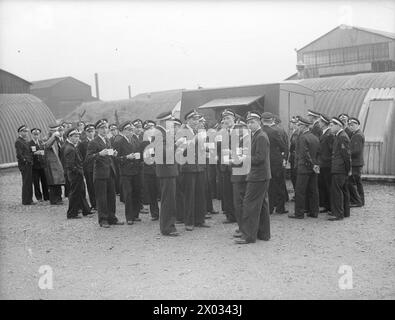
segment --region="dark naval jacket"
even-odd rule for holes
[[[351,168],[350,140],[347,134],[344,130],[340,130],[334,137],[334,140],[332,153],[331,174],[343,174],[347,175]]]
[[[353,167],[362,166],[364,165],[364,157],[363,159],[364,147],[365,139],[364,135],[360,129],[359,129],[352,133],[351,136],[350,144],[351,154],[351,164]]]
[[[313,166],[318,164],[318,153],[320,144],[317,136],[312,133],[309,128],[306,131],[302,132],[299,136],[297,144],[296,153],[297,163],[296,161],[297,171],[298,174],[306,174],[313,173]]]

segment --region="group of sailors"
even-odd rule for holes
[[[317,217],[320,212],[332,214],[331,221],[340,220],[350,215],[350,206],[364,206],[364,195],[361,178],[364,139],[358,119],[349,117],[345,114],[331,118],[310,109],[306,117],[298,116],[292,118],[290,136],[283,127],[279,117],[271,113],[248,112],[244,118],[231,110],[225,109],[221,114],[220,120],[211,128],[202,114],[194,110],[186,114],[183,122],[173,117],[170,112],[159,114],[156,120],[143,120],[125,121],[119,124],[109,124],[106,119],[100,119],[94,124],[80,121],[75,128],[69,123],[50,125],[47,139],[42,139],[40,128],[30,129],[32,140],[29,140],[29,128],[24,124],[18,128],[19,136],[15,144],[18,163],[22,176],[22,205],[33,205],[33,190],[38,201],[50,201],[51,205],[62,205],[62,185],[69,204],[66,218],[74,219],[90,215],[97,211],[99,225],[104,228],[125,224],[116,218],[116,195],[124,205],[126,225],[132,225],[140,221],[139,213],[148,213],[144,205],[148,205],[152,221],[159,220],[161,234],[168,236],[179,236],[176,224],[184,224],[187,231],[192,231],[196,228],[210,228],[207,220],[218,213],[213,207],[213,199],[221,199],[221,209],[226,217],[223,223],[238,223],[234,235],[236,244],[245,244],[270,239],[270,214],[288,214],[285,204],[289,199],[286,183],[286,167],[290,165],[291,179],[295,193],[295,211],[289,218]],[[207,129],[215,133],[215,141],[209,140]],[[238,140],[235,149],[233,141]],[[180,162],[175,159],[188,159]]]

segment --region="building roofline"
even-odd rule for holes
[[[71,76],[67,76],[65,77],[60,77],[47,79],[32,81],[32,85],[33,87],[30,89],[34,90],[44,88],[48,88],[56,86],[58,84],[63,81],[67,79],[72,79],[81,83],[87,86],[91,87],[92,86],[78,79]],[[39,83],[52,82],[55,81],[54,83],[47,85],[45,85],[39,88],[35,88],[34,89],[34,85],[38,85]]]
[[[344,27],[350,29],[356,29],[360,31],[366,32],[383,37],[394,40],[395,39],[395,35],[394,33],[392,37],[391,34],[393,33],[389,32],[381,31],[356,26],[346,25],[342,24],[332,29],[314,40],[300,48],[301,49],[297,49],[297,53],[298,52],[302,50],[311,45],[335,30]],[[387,33],[385,34],[381,33],[383,32]]]
[[[0,68],[0,71],[2,71],[10,75],[23,81],[31,85],[32,85],[32,82],[30,82],[12,73]]]

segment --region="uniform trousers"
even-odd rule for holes
[[[184,222],[186,226],[196,226],[204,223],[205,217],[206,204],[205,199],[205,188],[204,184],[205,178],[205,171],[201,172],[184,172],[184,185],[185,207],[185,213]]]
[[[317,218],[319,211],[319,204],[318,181],[318,177],[316,173],[308,173],[304,174],[300,173],[297,176],[296,184],[295,197],[295,215],[300,217],[303,216],[304,218],[304,211],[306,207],[308,207],[309,215]]]
[[[67,213],[67,218],[77,217],[79,210],[82,210],[83,215],[89,214],[90,210],[89,206],[86,199],[86,193],[84,181],[83,177],[83,173],[76,173],[68,172],[67,174],[70,188],[68,197],[69,201],[69,207]]]
[[[32,174],[34,189],[34,193],[37,200],[42,200],[42,199],[46,201],[49,200],[49,192],[44,169],[32,169]],[[41,187],[40,188],[40,183],[41,183]]]
[[[257,238],[261,240],[270,240],[270,224],[269,201],[268,196],[269,180],[265,181],[247,182],[245,196],[243,202],[243,210],[241,222],[241,231],[243,235],[242,238],[249,242],[255,242]]]
[[[160,178],[161,199],[160,216],[160,230],[163,235],[168,235],[168,234],[176,231],[175,225],[177,208],[176,201],[176,177],[170,177],[168,178]]]
[[[112,173],[109,178],[103,179],[95,179],[94,182],[96,201],[98,213],[98,219],[99,223],[106,222],[110,224],[116,223],[118,220],[115,215],[116,207],[115,181],[115,177]]]
[[[332,174],[331,191],[331,208],[332,214],[338,218],[342,219],[350,216],[350,209],[349,204],[350,198],[348,186],[348,176],[345,174]]]

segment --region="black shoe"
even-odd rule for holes
[[[28,205],[26,206],[32,205],[36,205],[36,203],[35,202],[31,202],[32,203],[22,204],[24,205]]]
[[[133,220],[134,222],[138,222],[142,221],[141,218],[134,218]]]
[[[270,238],[256,237],[260,240],[265,241],[269,241],[270,239]]]
[[[196,225],[196,227],[203,228],[210,228],[211,226],[206,223],[204,223]]]
[[[234,240],[235,244],[245,244],[254,243],[251,241],[249,241],[245,239],[236,239]]]
[[[193,231],[194,229],[194,227],[192,226],[187,226],[185,227],[186,231]]]
[[[159,220],[159,217],[153,217],[152,216],[151,221],[155,221]]]
[[[225,224],[229,224],[236,223],[236,220],[232,220],[226,219],[226,220],[222,222]]]
[[[318,216],[309,214],[308,213],[307,217],[314,218],[318,218]]]
[[[219,212],[217,211],[211,211],[210,214],[219,214]]]
[[[97,208],[95,207],[91,207],[91,212],[96,212],[97,210]]]
[[[67,219],[81,219],[81,217],[79,216],[71,216],[67,217]]]
[[[110,228],[110,226],[108,222],[106,221],[102,221],[104,222],[99,223],[100,227],[106,228]]]
[[[127,225],[133,225],[135,223],[132,221],[127,221]]]
[[[185,221],[178,220],[174,223],[177,224],[183,224],[184,222]]]
[[[329,209],[325,208],[321,210],[320,209],[319,213],[326,213],[330,211]]]
[[[274,213],[281,214],[285,214],[290,212],[287,210],[283,210],[285,211],[277,211]]]
[[[352,203],[351,205],[351,202],[349,206],[350,208],[353,207],[362,207],[362,204],[356,204]]]
[[[206,216],[205,214],[205,219],[212,219],[212,218],[208,213]]]
[[[117,222],[110,223],[110,225],[124,225],[124,222],[116,221]]]
[[[163,234],[164,236],[175,237],[179,236],[180,234],[178,232],[174,231],[175,232],[172,232],[168,234]]]
[[[241,238],[242,237],[242,233],[238,233],[236,231],[233,235],[234,238]]]
[[[88,212],[84,213],[83,214],[82,212],[83,216],[87,216],[95,214],[91,211]]]
[[[334,218],[329,218],[328,221],[338,221],[343,220],[343,218],[333,217]]]
[[[289,215],[288,214],[288,218],[297,219],[304,219],[304,216]]]

